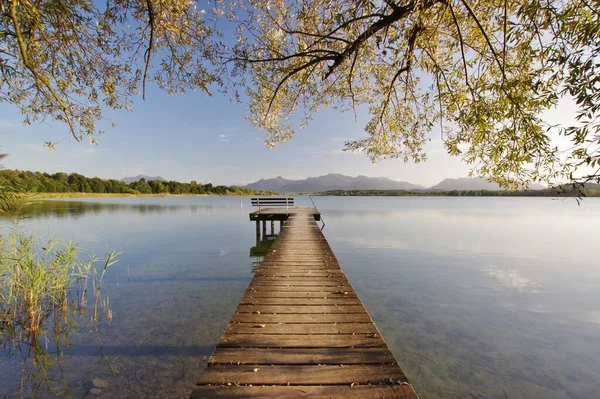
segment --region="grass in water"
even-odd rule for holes
[[[60,356],[63,348],[68,346],[71,334],[84,323],[98,324],[103,313],[110,324],[112,317],[107,298],[103,298],[102,291],[107,270],[116,263],[119,253],[111,252],[103,259],[92,257],[86,261],[80,260],[80,249],[73,243],[58,239],[42,244],[32,235],[26,233],[19,226],[19,216],[27,203],[26,199],[0,186],[0,214],[8,223],[0,237],[0,351],[12,356],[22,357],[22,366],[20,388],[16,395],[20,397],[37,397],[42,387],[54,396],[68,396],[68,391],[48,375],[55,365],[60,366]]]

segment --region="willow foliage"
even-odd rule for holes
[[[48,117],[66,123],[72,136],[79,141],[86,136],[94,144],[98,121],[103,119],[103,109],[131,109],[131,98],[141,90],[145,94],[146,81],[151,80],[170,93],[180,93],[197,88],[208,92],[208,86],[217,79],[207,70],[206,63],[213,55],[205,40],[211,33],[203,18],[204,11],[196,8],[196,2],[189,0],[113,0],[103,1],[81,0],[0,0],[0,102],[15,104],[25,116],[25,123]]]
[[[239,36],[229,63],[234,74],[249,76],[249,91],[252,123],[268,132],[268,143],[272,144],[289,139],[294,133],[293,115],[300,112],[305,123],[322,107],[331,106],[346,110],[366,106],[370,115],[363,139],[346,143],[346,149],[363,151],[373,160],[398,157],[419,162],[425,159],[425,144],[431,131],[441,124],[443,142],[448,152],[475,165],[475,171],[507,186],[571,175],[582,164],[598,168],[600,139],[598,123],[599,88],[600,1],[441,0],[381,1],[307,0],[289,1],[247,0],[234,5],[245,10],[234,14]],[[575,125],[547,126],[540,117],[566,95],[577,101],[579,122]],[[573,148],[566,151],[553,145],[550,134],[553,129],[568,137]]]
[[[425,146],[430,134],[440,126],[446,150],[472,164],[475,171],[507,186],[566,177],[576,180],[599,180],[600,132],[598,121],[600,102],[600,0],[488,0],[484,1],[456,0],[218,0],[201,3],[190,0],[109,0],[103,3],[90,0],[0,0],[0,69],[2,80],[0,100],[18,105],[28,120],[49,116],[67,123],[74,137],[93,136],[104,107],[127,108],[131,97],[150,79],[173,94],[197,88],[207,91],[213,83],[223,90],[247,89],[251,122],[267,132],[267,145],[273,145],[294,136],[298,113],[303,127],[323,106],[347,110],[367,109],[370,115],[363,139],[346,143],[346,149],[362,151],[374,161],[389,157],[419,162],[425,160]],[[575,100],[578,121],[549,127],[541,118],[563,98]],[[570,146],[557,147],[551,136],[562,134]]]

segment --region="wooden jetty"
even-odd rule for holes
[[[263,223],[263,232],[267,221],[281,220],[282,224],[279,235],[262,262],[209,360],[207,369],[199,378],[190,398],[295,398],[299,397],[320,398],[390,398],[419,399],[342,270],[334,254],[316,222],[321,216],[315,208],[298,208],[278,209],[272,208],[250,213],[250,220]]]

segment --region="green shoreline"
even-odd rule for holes
[[[111,198],[144,197],[209,197],[234,196],[265,195],[261,193],[247,194],[238,194],[234,193],[228,194],[171,194],[167,193],[153,194],[112,193],[84,193],[75,192],[71,193],[22,193],[23,196],[32,199],[50,199],[63,198],[67,199],[72,198]]]

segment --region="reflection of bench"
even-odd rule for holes
[[[286,210],[290,207],[294,207],[294,198],[282,197],[267,197],[263,198],[251,198],[251,202],[252,206],[256,206],[260,212],[261,205],[264,209],[264,207],[281,207],[285,206]]]

